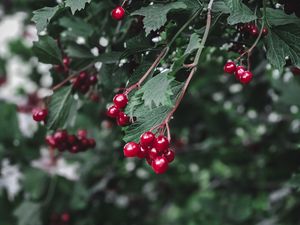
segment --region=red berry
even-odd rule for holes
[[[262,35],[265,36],[269,35],[268,34],[268,28],[266,27],[264,27],[262,31]]]
[[[243,66],[237,66],[235,74],[236,78],[236,79],[240,80],[240,78],[246,70],[247,69]]]
[[[167,137],[160,135],[162,136],[158,136],[154,141],[153,146],[157,151],[162,152],[168,149],[169,145],[169,141],[168,141]]]
[[[89,90],[90,86],[85,84],[83,85],[81,85],[79,89],[82,94],[86,94]]]
[[[91,138],[92,139],[88,139],[90,149],[91,148],[95,148],[96,147],[96,143],[95,139]]]
[[[107,115],[108,116],[112,118],[116,118],[119,114],[120,112],[118,108],[114,105],[110,107],[109,107],[106,113]]]
[[[296,67],[291,67],[290,69],[293,74],[296,75],[300,75],[300,68]]]
[[[68,57],[64,57],[63,60],[63,65],[68,68],[70,64],[70,59]]]
[[[226,73],[233,74],[236,70],[236,66],[234,62],[227,62],[224,66],[224,72]]]
[[[117,94],[113,99],[113,101],[116,107],[121,108],[127,107],[126,106],[128,103],[128,99],[126,95],[124,94]]]
[[[87,130],[83,129],[79,129],[77,132],[78,137],[81,138],[86,138],[87,136]]]
[[[137,155],[138,158],[146,158],[148,154],[149,149],[147,148],[143,148],[145,147],[140,146],[140,150]]]
[[[70,148],[72,149],[69,149],[69,152],[75,154],[79,152],[80,150],[78,145],[74,145]]]
[[[45,140],[47,144],[48,145],[53,148],[56,148],[56,142],[53,136],[49,135],[47,136],[46,136]]]
[[[140,150],[140,146],[136,143],[134,142],[130,142],[128,143],[124,146],[123,151],[125,157],[134,157],[138,155],[136,154],[138,154]]]
[[[33,114],[32,116],[34,120],[38,122],[43,121],[45,120],[48,114],[48,110],[46,109],[35,109],[33,110]]]
[[[70,215],[67,213],[63,213],[61,216],[61,221],[66,223],[70,221]]]
[[[143,133],[140,138],[140,145],[144,147],[152,147],[153,142],[155,138],[155,136],[152,132],[148,131],[148,132]]]
[[[253,25],[252,30],[251,28],[250,33],[253,37],[257,37],[259,34],[259,28],[258,30],[257,26]]]
[[[240,77],[240,82],[243,84],[249,84],[247,83],[251,82],[252,78],[253,78],[253,74],[249,71],[245,71]]]
[[[151,160],[153,160],[159,156],[160,156],[160,154],[156,148],[152,148],[148,151],[148,155]]]
[[[175,156],[175,152],[173,150],[169,149],[164,155],[168,162],[171,163],[173,161],[174,161]]]
[[[67,142],[68,140],[68,133],[64,130],[59,131],[55,132],[53,136],[56,142],[58,143]]]
[[[57,149],[61,152],[65,151],[67,148],[67,143],[63,142],[64,143],[59,143],[57,147]]]
[[[71,145],[75,145],[78,141],[77,137],[74,135],[69,135],[68,138],[68,144]]]
[[[82,73],[81,71],[78,77],[79,81],[80,80],[83,84],[85,80],[86,81],[88,78],[88,74],[84,71]]]
[[[155,173],[160,174],[165,173],[167,171],[168,167],[168,163],[167,159],[163,156],[158,156],[160,157],[155,158],[152,163],[152,167]]]
[[[117,124],[120,126],[127,126],[129,124],[130,120],[129,116],[128,116],[123,112],[119,112],[119,115],[117,117]]]
[[[151,166],[153,161],[150,157],[146,157],[146,159],[147,163]]]
[[[98,80],[97,76],[95,75],[93,75],[89,77],[89,84],[92,85],[93,85],[97,84]]]
[[[82,148],[79,148],[83,151],[87,150],[90,146],[90,143],[88,139],[86,138],[82,138],[80,141],[80,147]]]
[[[116,8],[112,10],[111,14],[113,19],[117,20],[121,20],[123,19],[125,15],[125,11],[123,7],[119,6],[117,7]]]

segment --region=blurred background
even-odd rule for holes
[[[52,65],[39,63],[31,49],[33,42],[38,40],[37,31],[34,24],[30,21],[33,11],[42,7],[56,5],[55,1],[11,0],[2,0],[0,4],[0,225],[69,225],[123,225],[140,224],[205,225],[248,224],[261,225],[293,225],[300,224],[300,196],[298,191],[300,186],[300,140],[299,135],[300,127],[299,96],[300,92],[299,69],[287,65],[284,71],[272,70],[270,65],[260,56],[254,59],[254,72],[257,76],[252,84],[246,87],[223,75],[222,66],[228,54],[216,49],[201,66],[200,73],[206,75],[195,78],[171,125],[177,158],[166,174],[158,176],[153,173],[145,162],[122,158],[122,133],[105,115],[106,104],[111,98],[111,94],[104,94],[96,102],[85,99],[81,103],[86,105],[79,111],[73,130],[84,127],[96,140],[98,147],[83,154],[73,155],[67,154],[53,162],[44,140],[46,129],[32,120],[31,111],[45,96],[49,95],[53,80]]]

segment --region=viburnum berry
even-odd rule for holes
[[[77,129],[77,134],[79,138],[86,138],[87,136],[87,130],[83,129],[79,129],[78,131]]]
[[[262,35],[265,36],[269,35],[268,34],[268,28],[264,27],[262,31]]]
[[[155,148],[150,148],[148,152],[148,155],[151,160],[153,160],[159,156],[160,155],[159,151]]]
[[[247,69],[243,66],[237,66],[235,73],[236,79],[240,80],[240,78],[244,73],[246,70]]]
[[[250,83],[253,77],[253,74],[249,71],[245,71],[240,77],[240,81],[242,84],[246,84]]]
[[[123,151],[125,157],[136,157],[138,154],[140,150],[140,146],[136,143],[134,142],[130,142],[128,143],[124,146]]]
[[[53,136],[49,135],[47,136],[46,136],[45,140],[47,144],[48,145],[53,148],[55,148],[57,144]]]
[[[53,138],[54,136],[54,138],[57,143],[66,142],[68,139],[68,133],[64,130],[60,130],[56,132],[55,131]]]
[[[123,19],[125,15],[125,11],[123,7],[122,6],[118,6],[112,10],[111,14],[113,19],[117,20],[121,20]]]
[[[70,214],[68,213],[63,213],[61,216],[61,221],[65,223],[71,222],[70,221]]]
[[[34,109],[33,112],[32,116],[33,118],[36,122],[45,121],[46,118],[48,114],[48,110],[46,109]]]
[[[126,106],[128,103],[128,99],[126,95],[124,94],[118,94],[114,96],[113,101],[116,107],[121,108],[127,107]]]
[[[141,146],[146,148],[148,147],[152,147],[153,141],[155,140],[155,136],[152,132],[148,131],[148,132],[143,133],[140,138],[140,144]]]
[[[224,65],[224,72],[226,73],[233,74],[236,70],[236,64],[233,62],[230,61],[228,62]]]
[[[123,112],[119,112],[119,115],[117,117],[117,124],[120,126],[127,126],[129,124],[130,120],[129,116],[127,115]]]
[[[112,118],[116,118],[119,114],[120,112],[118,108],[114,105],[110,107],[109,107],[106,113],[107,115],[108,116]]]
[[[250,33],[253,37],[257,37],[259,34],[259,30],[257,26],[253,25],[251,29],[250,28]]]
[[[163,156],[159,156],[153,160],[151,165],[155,173],[160,174],[162,174],[166,172],[168,168],[168,163],[167,159]]]
[[[90,85],[94,85],[97,84],[98,79],[96,75],[91,75],[89,78],[89,83]]]
[[[169,149],[164,155],[168,162],[168,163],[172,163],[170,162],[174,161],[175,157],[175,152],[173,150]]]
[[[70,58],[68,57],[64,57],[63,60],[63,64],[65,68],[68,68],[70,64]]]
[[[169,147],[169,143],[168,138],[162,135],[158,136],[155,140],[154,139],[153,146],[157,151],[162,152],[166,151]]]
[[[140,146],[140,150],[137,154],[137,157],[143,159],[141,158],[146,158],[148,155],[149,148],[144,147]]]

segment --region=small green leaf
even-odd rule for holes
[[[226,5],[230,8],[230,15],[227,20],[228,24],[232,25],[240,23],[245,23],[250,22],[258,18],[257,17],[245,4],[244,4],[239,0],[225,0]]]
[[[136,93],[131,100],[125,110],[128,115],[132,114],[136,118],[136,122],[129,126],[123,128],[125,135],[123,139],[125,142],[134,141],[138,141],[141,134],[160,124],[161,124],[173,107],[171,106],[161,106],[150,108],[144,105],[140,95],[136,91]],[[182,84],[173,80],[171,89],[173,94],[172,97],[172,104],[174,104],[177,99],[182,88]]]
[[[18,206],[14,212],[14,216],[17,217],[18,221],[18,225],[42,225],[41,216],[41,211],[40,213],[41,207],[41,205],[40,204],[28,201],[25,201]]]
[[[95,58],[95,57],[87,47],[83,45],[73,44],[69,44],[67,47],[67,49],[65,51],[69,57],[74,58],[84,58],[91,59]]]
[[[76,113],[76,102],[72,95],[71,96],[72,87],[63,87],[54,93],[51,99],[49,107],[49,114],[47,120],[47,125],[48,129],[55,130],[59,128],[66,128],[66,127],[71,120],[74,115],[74,110]]]
[[[172,3],[166,4],[164,5],[160,4],[156,4],[141,8],[141,9],[135,11],[130,15],[139,15],[144,16],[143,23],[144,21],[144,26],[147,36],[151,31],[155,31],[161,28],[167,21],[167,15],[171,10],[178,9],[185,9],[188,7],[182,2],[174,2]]]
[[[267,47],[267,57],[270,63],[276,68],[281,70],[286,63],[286,57],[290,58],[293,64],[299,67],[300,65],[300,45],[299,47],[300,39],[300,27],[295,25],[290,25],[288,26],[281,26],[275,27],[269,30],[269,34],[268,34],[266,43]]]
[[[186,55],[190,54],[194,51],[200,47],[200,40],[201,40],[198,34],[194,33],[193,33],[190,38],[189,44],[188,45],[185,51],[184,55]]]
[[[287,15],[283,10],[277,9],[268,8],[267,7],[266,12],[267,19],[271,26],[272,25],[277,26],[289,24],[300,24],[300,19],[293,14],[294,15]]]
[[[33,14],[32,21],[35,22],[37,29],[38,32],[40,32],[44,30],[47,26],[53,17],[58,11],[59,10],[59,6],[54,6],[56,7],[45,7],[37,10],[33,12]]]
[[[90,37],[94,32],[94,27],[80,18],[74,17],[64,17],[59,20],[59,25],[65,27],[69,33],[73,34],[71,35],[73,36]]]
[[[34,53],[38,58],[40,62],[50,64],[61,64],[62,59],[62,55],[60,49],[59,49],[55,40],[49,36],[40,36],[38,42],[34,42],[33,51]]]
[[[75,11],[79,11],[83,9],[84,9],[86,4],[91,2],[91,0],[67,0],[65,1],[66,7],[70,7],[73,15],[77,12]]]

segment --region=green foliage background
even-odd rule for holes
[[[176,150],[176,160],[165,175],[156,176],[144,161],[124,159],[122,151],[122,139],[129,140],[137,137],[157,116],[162,116],[161,109],[168,108],[174,99],[174,87],[185,79],[187,73],[180,65],[192,57],[202,35],[205,24],[205,12],[199,15],[192,24],[192,29],[187,29],[176,39],[162,65],[169,70],[169,78],[156,76],[149,81],[139,93],[135,93],[128,112],[143,119],[139,128],[131,127],[125,129],[126,137],[116,125],[111,126],[105,114],[106,105],[111,101],[115,89],[125,85],[127,81],[134,83],[152,63],[163,46],[198,8],[205,7],[207,3],[194,0],[168,1],[155,1],[154,6],[149,8],[150,1],[134,1],[127,7],[127,15],[123,22],[119,23],[111,19],[110,12],[118,2],[109,0],[67,0],[59,5],[54,1],[17,0],[1,2],[5,15],[21,11],[28,13],[26,24],[36,21],[39,32],[47,28],[47,35],[40,38],[33,48],[26,48],[21,40],[13,40],[10,45],[10,54],[20,56],[24,62],[30,63],[30,57],[37,56],[41,63],[60,64],[63,57],[54,39],[60,38],[64,51],[72,60],[71,67],[73,71],[81,71],[92,63],[99,62],[103,63],[98,75],[100,79],[97,89],[101,95],[101,103],[94,103],[81,94],[77,103],[78,113],[72,118],[76,121],[70,125],[69,112],[75,103],[68,99],[61,112],[56,112],[58,102],[53,103],[50,109],[61,120],[51,121],[50,130],[66,126],[70,132],[83,127],[98,141],[96,149],[77,155],[63,154],[67,162],[78,162],[80,179],[76,181],[70,181],[60,176],[52,176],[31,166],[31,161],[40,157],[40,147],[45,145],[44,136],[48,131],[42,124],[32,139],[23,136],[17,125],[17,107],[0,99],[0,159],[8,159],[19,166],[24,177],[21,181],[21,191],[12,202],[4,189],[0,189],[0,225],[35,225],[50,224],[51,214],[67,212],[71,214],[71,224],[78,225],[150,224],[195,225],[244,225],[291,225],[300,224],[300,196],[298,191],[300,183],[300,153],[299,149],[300,113],[298,109],[300,89],[299,77],[293,76],[286,64],[285,55],[291,56],[290,65],[300,66],[300,22],[294,15],[288,16],[268,2],[267,18],[269,22],[269,35],[259,43],[251,59],[255,78],[249,86],[240,86],[233,77],[223,74],[224,61],[238,57],[236,53],[229,52],[220,47],[231,41],[235,31],[234,25],[241,22],[249,22],[263,16],[259,9],[254,16],[254,10],[263,6],[261,1],[241,1],[233,0],[215,1],[213,13],[213,25],[208,42],[200,61],[199,67],[186,96],[170,125]],[[63,75],[51,70],[54,82],[58,83],[64,79]],[[98,39],[103,36],[110,41],[107,47],[100,46]],[[41,76],[36,70],[30,78],[39,85]],[[160,33],[161,41],[157,43],[150,41],[157,36],[156,28]],[[96,46],[101,54],[94,56],[89,50]],[[79,36],[85,38],[85,44],[79,45],[76,41]],[[165,98],[155,95],[155,91],[165,94]],[[130,14],[145,16],[144,21],[139,17],[130,16]],[[118,60],[126,58],[126,62],[120,65]],[[142,94],[147,95],[147,101],[143,102]],[[56,93],[56,99],[62,98],[61,93]],[[61,91],[64,96],[67,92],[66,88]],[[248,47],[255,40],[249,40]],[[2,59],[4,67],[7,59]]]

